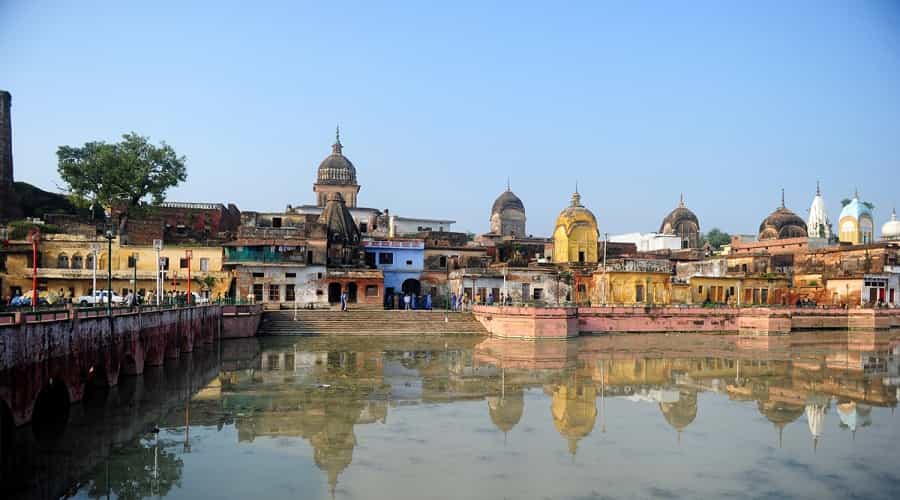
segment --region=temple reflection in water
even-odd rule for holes
[[[594,337],[572,342],[536,343],[494,339],[439,339],[430,344],[384,340],[373,341],[309,339],[264,343],[256,363],[246,368],[224,372],[191,403],[220,405],[220,411],[233,415],[240,442],[251,442],[262,437],[295,437],[305,439],[313,449],[314,464],[326,474],[333,494],[341,474],[352,464],[354,449],[360,444],[356,426],[387,423],[392,408],[411,405],[440,405],[463,401],[485,400],[485,413],[495,428],[506,435],[518,426],[526,411],[548,414],[574,460],[580,441],[595,432],[607,432],[607,399],[654,405],[677,441],[702,413],[701,393],[718,393],[737,403],[755,403],[758,413],[773,424],[773,440],[780,444],[785,426],[806,419],[811,447],[818,448],[828,412],[836,412],[840,428],[854,434],[872,424],[871,407],[896,407],[898,398],[898,348],[889,334],[795,335],[775,346],[738,345],[733,337],[689,336]],[[550,400],[532,408],[535,399],[524,396],[537,389]]]

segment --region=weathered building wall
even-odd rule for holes
[[[181,352],[190,352],[201,343],[211,343],[218,335],[223,310],[217,306],[207,306],[117,314],[113,316],[80,317],[73,313],[73,319],[28,322],[0,325],[0,398],[10,409],[16,424],[21,425],[31,420],[35,402],[41,391],[55,384],[64,384],[70,402],[81,401],[86,383],[99,376],[102,384],[115,385],[120,375],[134,375],[142,373],[145,366],[159,366],[167,358],[178,358]]]

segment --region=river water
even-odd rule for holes
[[[455,337],[416,339],[298,337],[231,340],[93,394],[84,404],[75,405],[57,432],[38,436],[28,427],[18,429],[12,465],[17,482],[16,498],[351,498],[370,499],[475,498],[896,498],[900,489],[900,415],[895,414],[900,380],[900,333],[843,333],[797,334],[772,340],[702,335],[602,336],[542,343]]]

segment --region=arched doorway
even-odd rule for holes
[[[419,281],[411,278],[404,281],[401,288],[403,295],[410,294],[414,296],[420,295],[421,291],[421,285]]]
[[[347,299],[349,303],[357,303],[357,284],[354,282],[350,282],[347,286],[347,293],[348,297]]]
[[[341,284],[334,282],[328,285],[328,300],[330,304],[335,304],[340,302],[341,288]]]

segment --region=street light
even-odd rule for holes
[[[191,268],[192,250],[188,248],[185,252],[187,263],[187,304],[188,306],[192,305],[191,282]]]
[[[137,273],[138,255],[137,251],[132,253],[133,265],[133,280],[131,293],[132,299],[132,304],[128,305],[137,305],[137,295],[136,291],[137,287]]]
[[[98,264],[97,262],[100,249],[101,251],[101,246],[98,242],[93,242],[90,247],[92,254],[92,286],[91,293],[93,297],[91,304],[92,306],[96,306],[97,288],[97,272]]]
[[[153,246],[156,253],[156,305],[160,305],[160,299],[162,292],[161,288],[162,284],[161,268],[160,253],[164,242],[160,239],[155,239],[153,242]]]
[[[111,226],[108,227],[104,235],[108,243],[108,266],[107,289],[107,309],[108,315],[112,315],[112,293],[113,295],[112,286],[112,243],[114,236]]]
[[[38,264],[38,259],[37,248],[40,237],[40,231],[37,229],[33,229],[30,236],[32,247],[33,266],[32,281],[32,309],[36,310],[38,303],[37,274]]]

